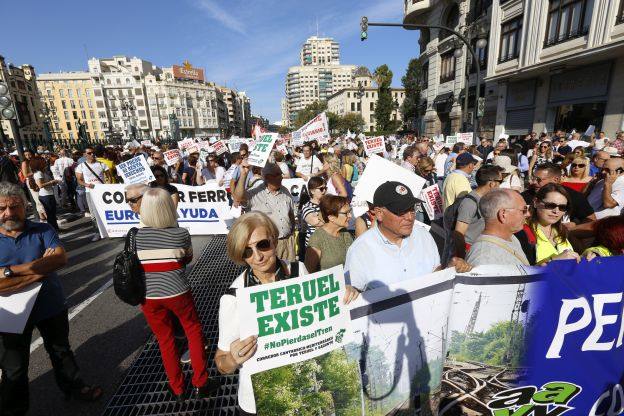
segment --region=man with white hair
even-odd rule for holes
[[[78,367],[69,343],[68,307],[61,283],[55,272],[67,264],[67,255],[56,232],[49,224],[29,221],[26,216],[27,199],[19,185],[0,181],[0,295],[10,295],[35,282],[41,282],[41,287],[25,327],[21,333],[0,333],[0,369],[2,376],[0,383],[0,415],[26,415],[29,405],[29,388],[28,371],[31,340],[34,328],[38,329],[52,363],[57,384],[66,398],[73,397],[90,402],[102,396],[102,388],[88,386],[81,380]]]
[[[513,234],[522,230],[525,220],[529,215],[529,207],[518,192],[508,189],[494,189],[481,198],[479,204],[479,209],[485,222],[485,227],[483,232],[472,245],[465,260],[473,266],[484,265],[523,265],[528,266],[529,262],[518,239]]]

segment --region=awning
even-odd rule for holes
[[[448,93],[441,94],[435,97],[435,98],[433,102],[434,105],[439,104],[446,103],[452,101],[453,97],[453,93],[451,92],[446,92]]]

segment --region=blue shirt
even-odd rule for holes
[[[445,162],[444,169],[444,176],[446,176],[451,173],[451,169],[455,160],[455,159],[458,155],[457,153],[451,152],[450,152]]]
[[[32,222],[26,219],[24,227],[24,231],[15,238],[0,234],[0,267],[12,266],[31,262],[42,257],[46,249],[60,247],[62,246],[57,233],[49,224]],[[29,319],[32,324],[52,317],[68,308],[60,280],[56,273],[51,273],[41,280],[42,285]]]
[[[432,273],[440,264],[440,258],[436,243],[430,233],[420,225],[415,224],[410,236],[402,240],[400,247],[396,245],[383,236],[376,226],[367,231],[354,241],[347,252],[345,264],[345,276],[349,284],[362,291],[385,286],[401,281],[415,278]]]

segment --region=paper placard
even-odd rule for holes
[[[443,200],[438,186],[439,185],[435,184],[422,190],[419,197],[422,201],[428,216],[432,220],[437,219],[442,217],[443,213]]]
[[[387,181],[397,181],[407,185],[415,196],[419,195],[426,182],[423,178],[413,172],[379,156],[375,155],[371,155],[364,171],[360,176],[354,192],[358,199],[373,203],[373,195],[378,186]]]
[[[472,145],[473,143],[474,132],[468,132],[466,133],[457,133],[457,142],[461,142],[466,144],[467,145]]]
[[[446,141],[444,142],[448,145],[453,145],[457,143],[458,141],[458,136],[456,135],[448,135],[450,136],[446,136]]]
[[[584,136],[590,137],[595,131],[595,126],[593,125],[589,125],[585,133],[584,132]]]
[[[252,150],[248,158],[248,163],[253,166],[264,167],[268,160],[271,152],[275,143],[278,138],[278,133],[262,133],[259,137]]]
[[[328,121],[325,111],[315,117],[299,129],[296,131],[301,134],[297,139],[297,141],[308,142],[316,140],[320,144],[325,144],[329,142],[331,138],[329,132]],[[295,140],[295,131],[293,134],[293,145]]]
[[[350,337],[350,324],[351,320],[349,309],[343,302],[345,287],[343,268],[338,266],[305,276],[276,282],[237,289],[237,301],[239,312],[240,338],[244,339],[252,335],[258,335],[257,350],[251,359],[243,364],[243,371],[247,374],[252,374],[313,358],[342,347]]]
[[[180,151],[177,149],[173,149],[163,153],[164,158],[167,165],[168,166],[172,166],[176,164],[179,160],[181,156]]]
[[[214,144],[212,146],[213,149],[217,155],[218,156],[219,156],[227,152],[229,150],[228,149],[225,143],[221,140],[214,142]]]
[[[366,152],[369,156],[373,154],[382,153],[385,151],[385,140],[384,136],[378,136],[376,137],[372,137],[364,139],[363,142]]]
[[[125,185],[141,183],[148,183],[154,181],[155,179],[150,167],[143,156],[139,155],[127,161],[121,163],[117,165],[117,172],[122,178]]]
[[[41,287],[41,283],[37,282],[27,286],[14,293],[0,295],[0,332],[19,334],[23,333],[26,324],[31,313]]]
[[[188,138],[177,142],[178,144],[178,149],[182,150],[180,151],[184,151],[188,148],[195,145],[195,141],[192,139]]]
[[[152,145],[152,144],[151,140],[143,140],[140,142],[141,146],[147,147],[151,147]]]

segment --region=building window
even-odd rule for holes
[[[427,89],[428,87],[429,67],[429,62],[427,62],[422,66],[421,75],[421,88],[423,89]]]
[[[549,46],[574,38],[586,35],[589,30],[594,0],[550,0],[549,5],[549,11],[547,23],[547,31],[545,41],[545,46]]]
[[[520,40],[522,28],[522,16],[519,17],[502,24],[501,33],[500,55],[498,61],[501,63],[512,60],[518,57],[519,55]]]
[[[470,21],[473,22],[483,15],[487,13],[488,8],[492,5],[492,0],[474,0],[473,2],[473,6],[471,10],[471,14],[472,14]]]
[[[71,130],[72,127],[70,122],[66,122],[66,128],[68,131]]]
[[[66,101],[64,100],[62,100],[62,108],[65,109],[67,108],[66,103]]]
[[[62,98],[64,98],[65,94],[64,95],[64,91],[63,89],[59,89],[59,96]]]
[[[356,111],[355,108],[355,103],[353,102],[351,102],[351,110],[352,112]]]
[[[370,102],[369,111],[374,111],[374,102]]]
[[[456,61],[452,50],[440,56],[441,63],[440,68],[440,83],[444,83],[450,81],[452,81],[455,77],[455,61]]]
[[[447,10],[446,14],[446,18],[442,20],[442,26],[445,26],[454,29],[459,25],[460,15],[459,7],[457,3],[453,3]],[[440,29],[438,34],[438,38],[440,41],[452,34],[446,30]]]

